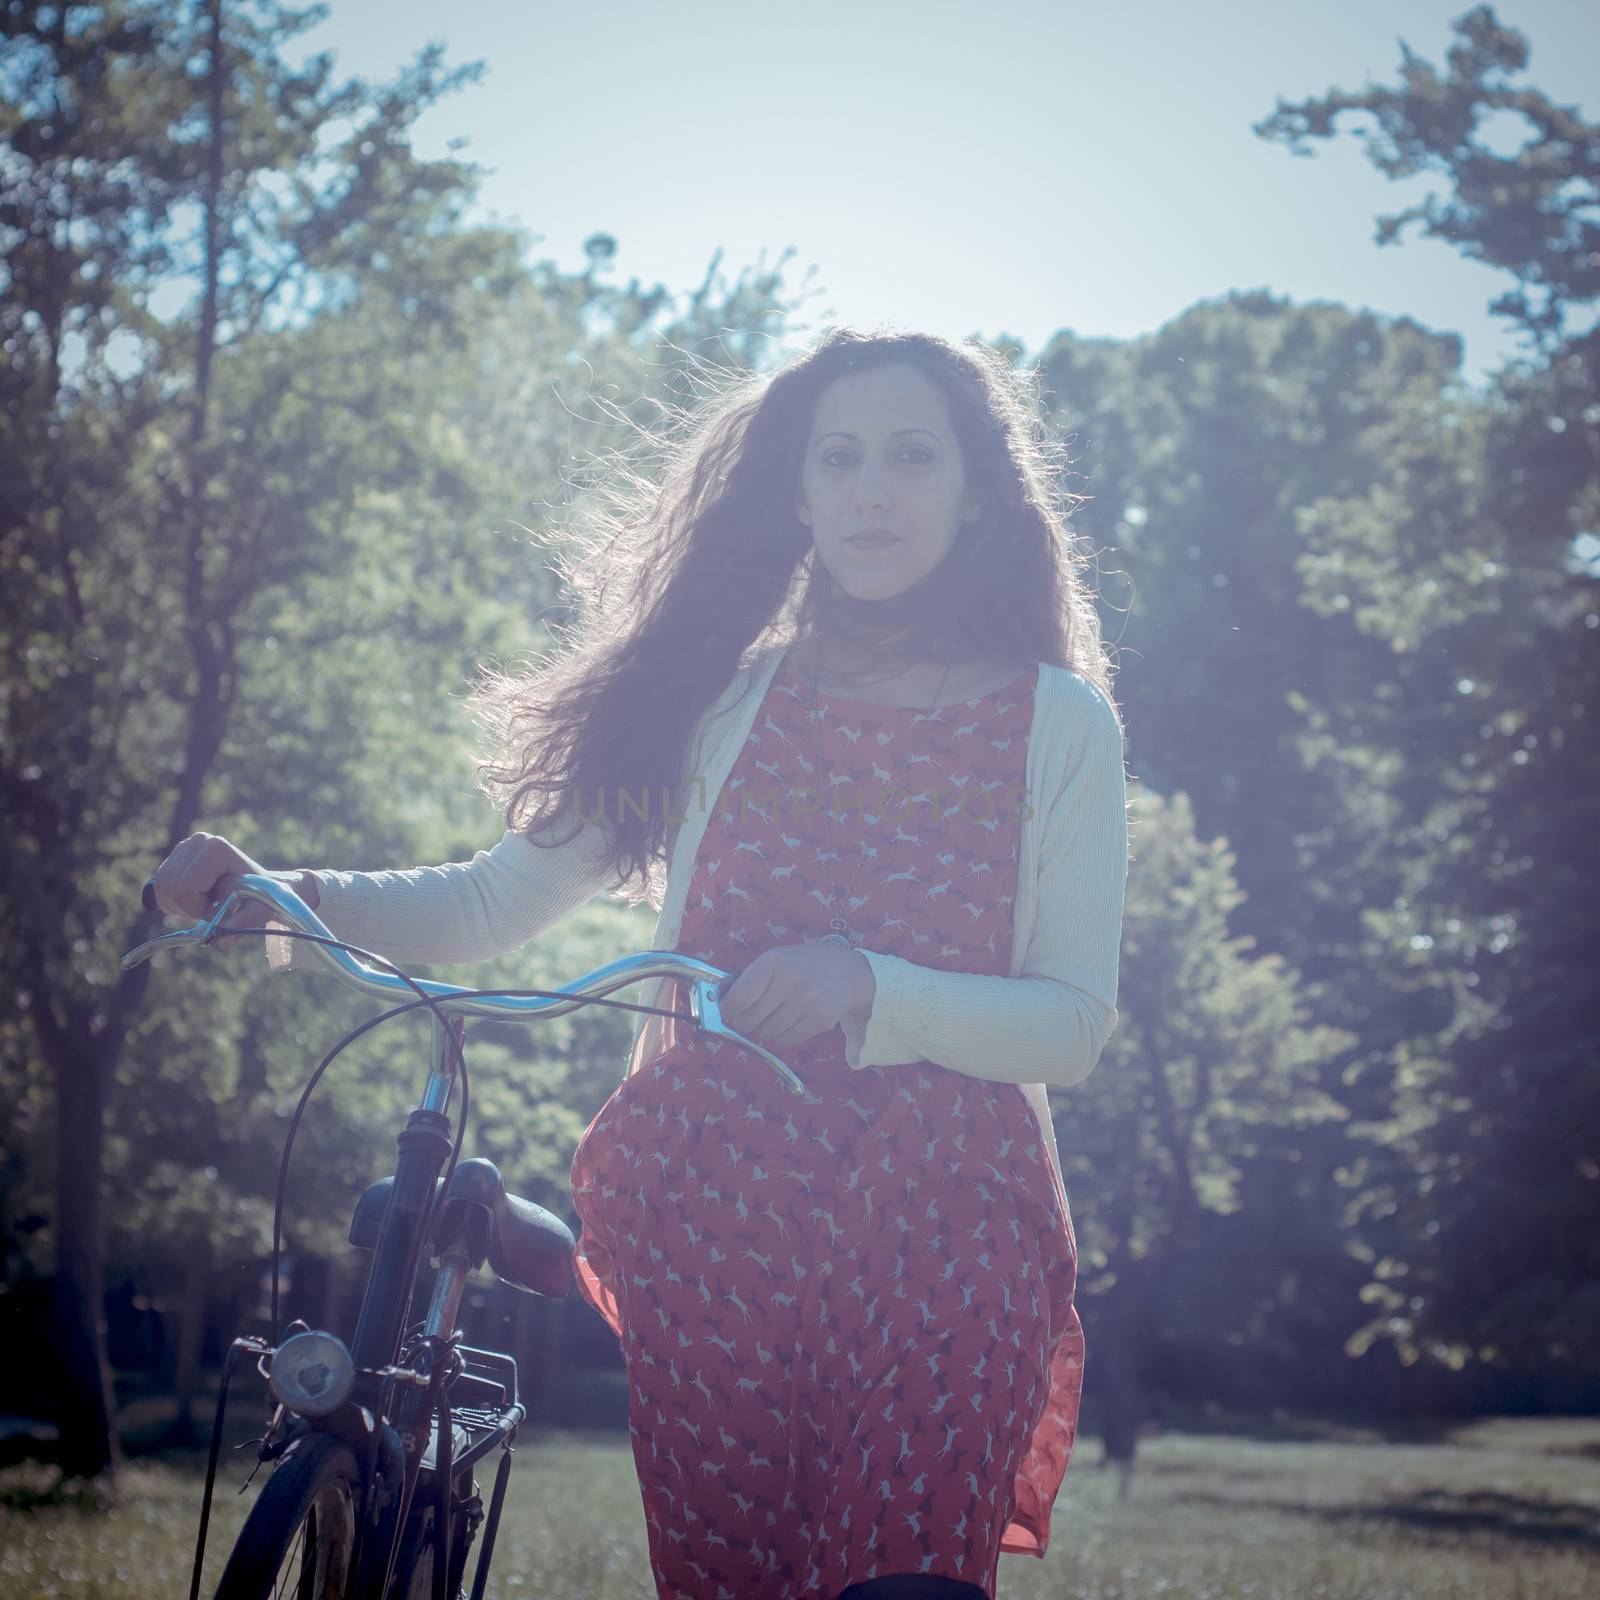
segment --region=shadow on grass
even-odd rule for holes
[[[1408,1528],[1467,1535],[1485,1534],[1547,1547],[1600,1548],[1600,1515],[1592,1504],[1526,1498],[1489,1490],[1459,1492],[1425,1489],[1372,1502],[1340,1506],[1319,1506],[1303,1502],[1252,1496],[1245,1498],[1179,1491],[1173,1498],[1189,1503],[1238,1511],[1243,1508],[1280,1511],[1334,1524],[1388,1522]]]
[[[159,1403],[125,1411],[121,1419],[120,1447],[125,1460],[160,1460],[180,1469],[189,1468],[203,1473],[215,1415],[215,1391],[204,1396],[204,1404],[196,1405],[186,1427],[168,1404]],[[245,1447],[263,1434],[270,1414],[261,1397],[262,1386],[236,1383],[231,1388],[223,1425],[219,1471],[230,1458],[254,1455]]]
[[[1579,1457],[1583,1459],[1600,1461],[1600,1442],[1587,1442],[1575,1445],[1556,1445],[1549,1447],[1548,1454]]]
[[[41,1462],[29,1462],[0,1469],[0,1510],[28,1512],[49,1508],[67,1508],[90,1512],[104,1512],[114,1504],[114,1495],[105,1480],[69,1477],[57,1466]]]
[[[1396,1417],[1390,1414],[1351,1414],[1338,1417],[1320,1417],[1275,1409],[1264,1412],[1237,1411],[1218,1405],[1167,1404],[1159,1406],[1160,1425],[1168,1431],[1204,1436],[1219,1436],[1264,1443],[1342,1443],[1365,1444],[1394,1443],[1425,1445],[1448,1442],[1454,1433],[1472,1419],[1452,1416]]]

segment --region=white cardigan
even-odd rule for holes
[[[1063,1207],[1066,1199],[1046,1088],[1074,1086],[1089,1075],[1117,1021],[1118,968],[1128,857],[1123,745],[1115,714],[1098,689],[1076,672],[1041,662],[1028,747],[1009,976],[944,971],[864,949],[877,986],[864,1029],[845,1028],[847,1064],[855,1068],[891,1068],[925,1060],[982,1080],[1020,1083],[1038,1122]],[[367,873],[318,869],[319,915],[334,935],[402,964],[477,962],[520,946],[619,881],[606,867],[605,830],[591,818],[560,848],[539,848],[512,830],[469,862]],[[785,651],[782,642],[756,649],[696,727],[690,773],[673,815],[682,819],[671,842],[668,872],[652,948],[675,950],[688,885],[704,829]],[[641,1014],[627,1068],[630,1075],[672,1043],[674,1019]],[[273,970],[314,965],[305,942],[268,938],[268,958]],[[656,983],[650,1003],[670,1006],[673,979]],[[559,839],[573,828],[570,817],[542,836]]]

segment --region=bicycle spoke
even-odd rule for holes
[[[315,1513],[311,1511],[297,1531],[294,1542],[286,1556],[280,1569],[278,1581],[274,1588],[274,1600],[279,1600],[286,1592],[285,1585],[301,1560],[308,1529],[312,1524]]]
[[[318,1535],[318,1508],[313,1504],[306,1521],[306,1548],[302,1553],[301,1568],[297,1590],[297,1600],[317,1600],[321,1592],[323,1574],[318,1571],[323,1553]]]

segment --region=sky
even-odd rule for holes
[[[1376,219],[1445,190],[1440,178],[1386,179],[1366,158],[1357,130],[1373,119],[1349,116],[1304,159],[1250,131],[1278,102],[1399,81],[1400,39],[1442,72],[1464,5],[1418,0],[1237,0],[1204,9],[1180,0],[986,0],[818,0],[780,7],[755,0],[453,0],[327,0],[329,16],[287,47],[290,60],[329,50],[338,76],[388,82],[430,39],[444,42],[447,63],[486,62],[484,77],[442,98],[414,128],[420,155],[458,154],[486,168],[473,218],[518,223],[531,233],[530,256],[581,269],[584,238],[603,230],[619,241],[613,277],[685,293],[703,281],[719,248],[725,280],[794,250],[783,272],[806,324],[895,322],[955,337],[1010,335],[1033,356],[1057,330],[1121,340],[1152,332],[1197,302],[1254,287],[1303,303],[1332,300],[1463,336],[1465,381],[1473,385],[1526,348],[1487,304],[1515,281],[1411,230],[1397,246],[1375,244]],[[1514,80],[1594,118],[1600,8],[1563,0],[1516,0],[1495,13],[1529,39],[1530,66]],[[1490,142],[1511,150],[1527,125],[1507,115]]]

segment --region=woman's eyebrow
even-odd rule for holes
[[[936,431],[924,428],[908,428],[894,431],[893,437],[899,437],[916,433],[924,433],[937,440],[941,437]],[[858,436],[853,433],[840,430],[832,430],[820,436],[818,442],[829,437],[841,437],[855,442]]]

